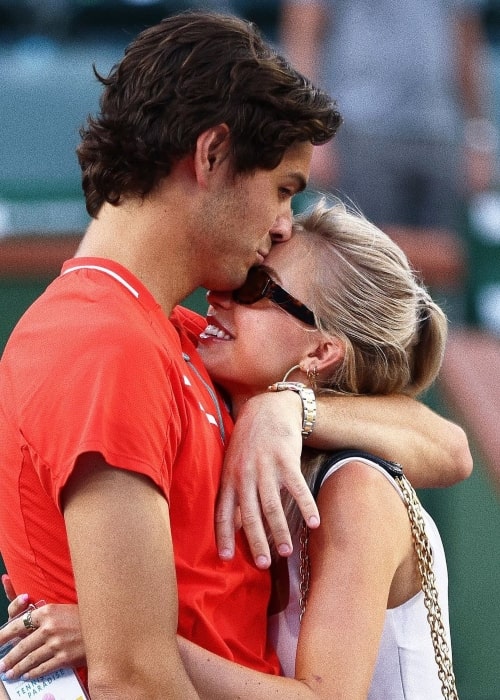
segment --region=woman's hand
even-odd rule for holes
[[[16,594],[10,578],[8,574],[3,574],[1,578],[4,589],[5,594],[7,598],[12,603],[16,597]]]
[[[77,667],[86,665],[86,663],[77,605],[48,604],[31,610],[31,620],[36,629],[30,631],[25,627],[23,611],[27,611],[29,604],[29,596],[23,593],[12,601],[8,609],[10,621],[0,631],[0,645],[15,639],[21,639],[0,661],[0,672],[4,673],[7,679],[15,679],[21,676],[29,680],[54,671],[59,668],[72,666]]]

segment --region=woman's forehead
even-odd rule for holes
[[[289,292],[305,303],[311,296],[311,285],[314,278],[313,272],[316,266],[313,244],[303,234],[295,236],[288,241],[274,245],[266,259],[265,263],[276,272],[277,281]]]
[[[300,266],[311,247],[307,242],[303,234],[295,234],[287,241],[274,244],[265,262],[274,268],[279,265],[288,267],[295,266]]]
[[[286,273],[293,275],[303,273],[306,271],[311,272],[311,266],[314,265],[315,256],[312,241],[308,240],[303,234],[295,235],[288,241],[274,245],[266,259],[266,265],[277,270],[280,276]]]

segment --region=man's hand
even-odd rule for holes
[[[301,473],[300,462],[302,447],[302,411],[300,397],[293,391],[284,391],[277,393],[264,393],[249,399],[240,410],[226,455],[216,513],[216,534],[219,553],[222,559],[230,559],[234,554],[234,543],[235,529],[242,525],[256,564],[261,569],[269,567],[271,562],[269,545],[264,522],[266,523],[277,550],[283,556],[289,556],[292,551],[291,537],[281,502],[280,492],[283,488],[292,495],[310,528],[319,526],[319,513],[313,497]]]

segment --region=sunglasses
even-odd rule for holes
[[[316,322],[313,312],[304,304],[292,296],[273,280],[263,267],[252,267],[249,271],[245,282],[241,287],[233,291],[232,296],[233,300],[239,304],[246,305],[251,305],[262,299],[266,298],[279,306],[288,313],[306,324],[310,326],[316,327]]]

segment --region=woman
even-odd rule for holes
[[[446,334],[446,318],[414,276],[402,251],[384,234],[358,214],[349,211],[340,203],[330,208],[323,203],[298,218],[293,239],[285,246],[275,246],[262,266],[251,270],[244,286],[233,293],[209,292],[208,326],[200,337],[200,353],[212,377],[229,395],[235,417],[246,400],[284,378],[313,386],[318,393],[358,394],[421,393],[434,379],[441,364]],[[300,595],[299,554],[300,519],[290,505],[290,518],[295,524],[295,558],[290,561],[290,601],[271,621],[271,631],[287,678],[266,676],[221,659],[180,638],[179,642],[184,662],[202,698],[366,698],[382,700],[442,697],[407,511],[396,482],[368,458],[349,457],[333,467],[323,480],[318,497],[322,525],[310,534],[307,553],[311,575],[308,591]],[[34,668],[41,659],[54,656],[52,668],[63,663],[81,664],[83,649],[78,638],[75,608],[49,607],[52,614],[61,616],[59,640],[47,632],[48,643],[29,661]],[[448,645],[446,564],[440,538],[431,520],[426,516]],[[304,469],[311,484],[327,455],[308,450],[304,457]],[[24,602],[19,600],[10,611],[19,612]],[[299,624],[300,606],[306,610]]]

